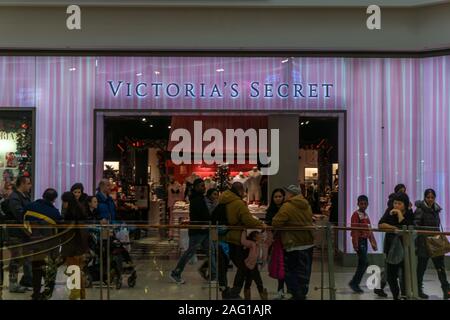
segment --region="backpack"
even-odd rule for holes
[[[218,234],[223,236],[224,235],[228,232],[227,228],[225,227],[229,225],[227,215],[226,208],[226,204],[220,204],[216,206],[211,215],[211,221],[213,225],[217,224],[222,227],[218,227]]]

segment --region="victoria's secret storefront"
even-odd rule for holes
[[[417,59],[376,58],[189,57],[21,57],[0,56],[0,108],[34,108],[34,152],[26,164],[33,163],[34,192],[38,195],[49,186],[63,192],[75,182],[81,182],[90,189],[101,176],[103,169],[103,133],[105,117],[135,115],[158,116],[210,116],[218,119],[233,116],[257,117],[265,116],[267,129],[280,129],[279,157],[280,165],[279,174],[269,179],[269,188],[298,182],[296,174],[292,174],[292,170],[298,170],[298,148],[293,148],[290,137],[298,134],[298,116],[318,116],[337,117],[339,124],[340,153],[339,158],[340,222],[345,223],[355,207],[357,195],[368,194],[370,201],[369,212],[373,221],[377,221],[384,210],[388,196],[397,183],[405,183],[412,201],[421,198],[424,188],[431,187],[437,191],[437,199],[446,214],[443,224],[450,228],[450,217],[446,209],[450,204],[450,180],[448,163],[450,163],[450,94],[448,88],[450,81],[450,56]],[[32,120],[15,120],[20,125]],[[16,134],[4,131],[7,138]],[[6,167],[9,159],[0,159]],[[12,154],[2,149],[7,156]]]

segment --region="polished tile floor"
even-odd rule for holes
[[[187,283],[180,285],[174,284],[168,275],[177,263],[177,254],[173,252],[173,246],[169,245],[165,246],[159,242],[158,248],[152,247],[139,246],[133,249],[132,254],[138,276],[136,286],[132,288],[127,287],[127,276],[124,276],[122,288],[118,290],[111,286],[109,290],[104,287],[102,291],[96,283],[93,288],[87,289],[87,299],[92,300],[106,299],[119,300],[197,300],[220,299],[220,294],[215,286],[208,287],[208,283],[201,278],[197,271],[202,261],[187,265],[182,276]],[[377,300],[392,299],[389,289],[385,288],[390,298],[379,298],[365,286],[366,276],[362,282],[362,288],[365,294],[355,294],[348,288],[348,283],[353,276],[354,268],[346,268],[335,265],[336,300]],[[313,300],[329,299],[328,289],[320,289],[323,280],[323,287],[328,287],[328,274],[325,263],[323,274],[321,270],[321,260],[317,254],[313,264],[313,269],[308,299]],[[442,294],[435,270],[430,262],[429,268],[425,276],[425,292],[430,295],[431,300],[442,300]],[[63,272],[65,268],[61,267],[58,272],[57,285],[52,300],[64,300],[68,299],[69,292],[66,288],[66,277]],[[8,293],[8,276],[6,271],[3,292],[3,300],[29,300],[32,292],[22,293]],[[269,300],[276,297],[277,281],[269,277],[265,268],[262,272],[263,282],[269,293]],[[228,272],[228,280],[231,285],[235,272],[235,267]],[[252,290],[252,299],[259,300],[259,295],[254,284]]]

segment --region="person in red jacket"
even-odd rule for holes
[[[377,251],[377,244],[373,232],[369,230],[371,223],[369,217],[366,212],[369,204],[368,197],[364,195],[358,196],[358,210],[354,212],[351,218],[351,228],[367,228],[367,230],[352,230],[351,233],[353,247],[358,256],[358,263],[356,271],[352,279],[349,284],[350,288],[356,293],[361,293],[365,292],[360,288],[360,283],[365,272],[368,266],[367,258],[368,250],[368,244],[369,240],[374,251]]]

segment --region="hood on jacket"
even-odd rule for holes
[[[226,190],[220,197],[219,200],[219,204],[227,204],[237,200],[242,200],[240,197],[230,190]]]
[[[308,208],[309,204],[307,200],[301,195],[297,195],[288,200],[285,201],[288,202],[289,202],[294,206],[298,208],[303,210]]]
[[[415,206],[423,210],[431,210],[431,208],[426,204],[425,200],[418,200],[415,202]],[[435,210],[438,213],[443,209],[435,202],[434,204]]]

